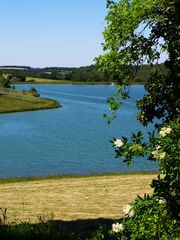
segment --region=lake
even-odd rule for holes
[[[149,171],[156,171],[155,163],[139,158],[133,166],[128,167],[118,159],[114,158],[114,151],[110,142],[113,138],[120,138],[122,135],[129,136],[131,132],[135,132],[140,129],[147,133],[148,129],[142,127],[136,120],[136,110],[135,101],[144,95],[144,90],[143,86],[132,86],[129,94],[133,97],[125,103],[119,112],[116,121],[109,125],[103,118],[103,114],[108,112],[107,97],[111,96],[115,90],[115,86],[103,85],[35,85],[36,89],[40,92],[41,96],[55,99],[64,105],[62,108],[29,112],[13,113],[0,115],[0,174],[0,178],[9,177],[35,176],[58,175],[79,175],[114,172]],[[25,89],[30,88],[30,85],[17,85],[16,88]]]

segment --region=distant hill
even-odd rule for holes
[[[0,70],[28,70],[32,68],[29,66],[13,66],[9,65],[11,66],[0,66]]]
[[[4,66],[0,66],[0,70],[25,70],[40,71],[59,71],[70,70],[74,70],[78,68],[72,67],[53,67],[37,68],[33,68],[29,66],[25,66],[11,65],[6,65]]]
[[[26,77],[39,78],[58,80],[60,81],[63,80],[67,80],[77,82],[111,82],[116,80],[107,72],[107,73],[100,72],[95,65],[86,66],[77,68],[73,67],[53,67],[37,68],[33,68],[29,66],[20,66],[12,65],[10,66],[0,66],[0,73],[3,74],[10,74],[14,76],[14,78],[19,79],[25,79],[22,81],[25,81]],[[142,83],[146,82],[149,76],[151,71],[151,67],[148,65],[142,65],[137,72],[136,76],[132,81],[132,83]],[[163,63],[157,66],[161,72],[165,74],[168,72]]]

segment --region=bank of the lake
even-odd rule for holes
[[[26,77],[26,81],[22,82],[18,81],[12,81],[12,84],[36,84],[64,84],[81,85],[114,85],[118,84],[117,82],[113,82],[109,81],[110,82],[94,81],[95,82],[91,81],[92,82],[86,81],[82,82],[82,81],[63,80],[48,79],[44,78],[38,78]],[[143,85],[146,83],[144,82],[134,82],[130,84],[133,85]]]
[[[122,177],[127,175],[132,177],[135,176],[140,176],[145,175],[145,176],[149,175],[153,176],[151,175],[159,174],[159,172],[145,172],[141,171],[143,172],[133,172],[115,173],[104,173],[96,174],[78,175],[55,175],[39,176],[21,177],[14,177],[0,178],[0,184],[13,183],[23,182],[27,182],[49,180],[56,180],[69,178],[68,179],[84,178],[101,177],[107,177],[120,176]]]
[[[111,82],[92,81],[80,81],[64,80],[60,80],[50,79],[42,78],[26,77],[26,81],[23,82],[19,81],[13,81],[10,83],[15,84],[64,84],[81,85],[111,85]]]
[[[0,113],[22,112],[25,111],[31,111],[44,109],[57,108],[61,106],[56,100],[46,98],[34,97],[27,97],[7,95],[0,95]]]

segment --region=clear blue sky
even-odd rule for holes
[[[102,53],[101,41],[103,41],[102,32],[105,26],[104,20],[106,13],[106,0],[0,0],[0,8],[1,12],[0,17],[0,65],[26,65],[34,67],[59,66],[64,67],[76,66],[75,67],[93,64],[93,59],[97,56]]]

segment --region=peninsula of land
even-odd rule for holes
[[[29,111],[36,110],[53,108],[57,108],[61,106],[57,101],[50,99],[45,98],[41,98],[40,95],[37,90],[33,87],[32,87],[28,90],[17,90],[16,91],[15,86],[12,86],[11,79],[12,79],[12,75],[4,74],[0,74],[0,113],[7,113],[14,112]]]
[[[45,109],[56,108],[61,107],[60,103],[57,102],[57,101],[50,99],[43,98],[37,97],[27,97],[7,95],[1,95],[0,93],[0,114],[3,113],[20,112],[25,111],[29,111]]]

